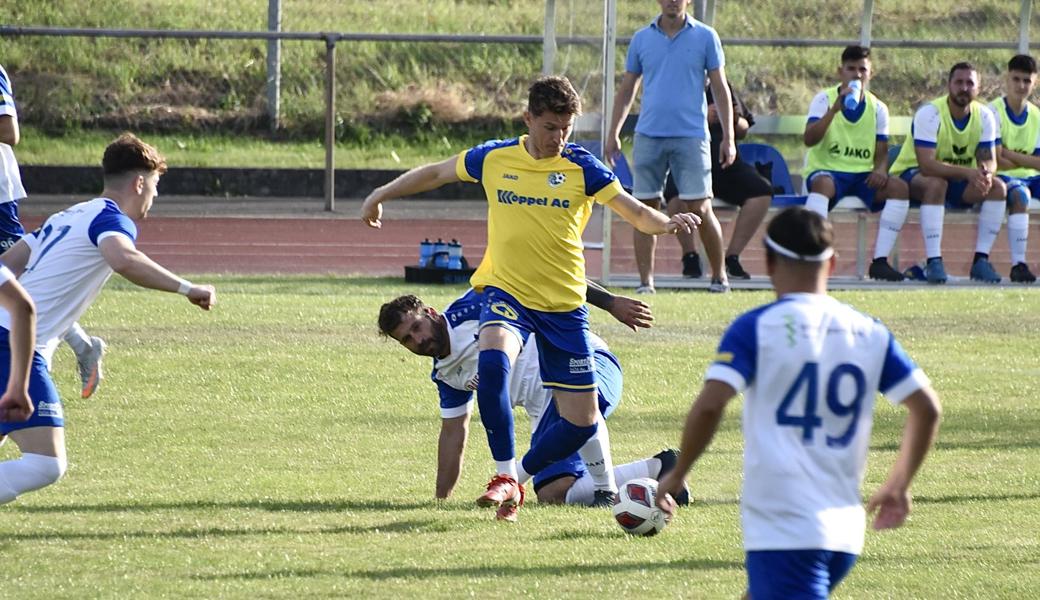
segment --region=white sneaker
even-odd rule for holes
[[[730,291],[730,286],[728,281],[723,281],[719,279],[712,279],[709,288],[709,292],[714,293],[726,293]]]
[[[644,284],[636,288],[635,293],[640,295],[655,294],[656,290],[652,284]]]
[[[103,378],[102,369],[102,360],[106,345],[104,341],[98,337],[91,337],[91,347],[85,356],[77,356],[79,370],[82,382],[81,397],[88,398],[94,393]]]

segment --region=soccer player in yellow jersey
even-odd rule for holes
[[[477,402],[498,472],[477,504],[498,507],[498,519],[513,521],[523,500],[523,484],[544,467],[575,452],[594,436],[597,428],[596,380],[585,301],[585,265],[581,235],[595,202],[604,204],[645,234],[691,232],[700,222],[694,214],[682,213],[669,218],[649,208],[624,191],[614,174],[598,159],[567,139],[581,110],[580,99],[567,78],[552,76],[538,79],[529,88],[528,106],[523,116],[529,133],[513,139],[489,141],[441,162],[415,168],[370,193],[362,206],[362,219],[372,227],[381,227],[382,202],[460,181],[482,183],[488,199],[488,246],[471,284],[486,297],[480,316]],[[553,390],[562,419],[517,463],[515,456],[512,415],[508,388],[509,372],[530,333],[536,333],[543,387]],[[603,494],[603,504],[609,503],[611,494]]]
[[[1010,281],[1018,283],[1034,283],[1036,278],[1029,268],[1026,259],[1029,224],[1028,206],[1031,198],[1040,196],[1040,109],[1028,100],[1036,85],[1038,68],[1036,60],[1028,55],[1016,55],[1009,61],[1005,85],[1005,95],[989,104],[996,117],[999,138],[1001,142],[998,158],[998,177],[1007,184],[1007,200],[1008,206],[1007,233],[1011,256]]]

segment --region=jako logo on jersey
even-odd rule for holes
[[[548,197],[537,197],[521,196],[510,190],[497,190],[497,198],[500,203],[507,204],[513,204],[545,206],[557,207],[566,209],[569,208],[570,201],[566,199],[561,199],[555,198],[550,201]]]
[[[828,153],[831,155],[836,156],[841,155],[840,146],[836,141],[828,148]]]
[[[492,312],[510,320],[515,320],[518,318],[518,314],[507,304],[503,303],[496,303],[489,306]]]
[[[507,174],[503,174],[503,179],[512,180],[517,181],[515,180],[519,180],[519,176],[514,174],[510,174],[506,173]]]
[[[548,184],[552,187],[558,187],[563,184],[566,180],[566,175],[561,172],[554,172],[549,175],[547,180]]]
[[[572,358],[569,361],[569,372],[572,374],[592,372],[592,359],[587,357],[587,358],[578,359]]]

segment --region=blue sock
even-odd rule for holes
[[[497,461],[508,461],[515,458],[514,435],[514,425],[508,385],[511,366],[507,355],[500,350],[490,349],[479,351],[478,362],[478,371],[477,400],[481,421],[485,429],[493,458]]]
[[[561,420],[548,429],[536,445],[532,447],[524,457],[521,464],[523,468],[528,474],[533,475],[554,462],[565,458],[578,451],[596,432],[598,426],[596,422],[589,426],[585,427],[578,426],[562,418]]]

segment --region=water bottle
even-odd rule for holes
[[[443,269],[448,267],[448,244],[444,242],[439,237],[436,243],[434,243],[433,254],[433,267]]]
[[[427,237],[420,244],[419,268],[424,268],[429,267],[434,250],[434,245]]]
[[[462,244],[453,238],[451,242],[448,246],[448,268],[455,270],[462,270]]]
[[[854,110],[858,105],[862,88],[862,81],[857,79],[858,80],[852,80],[848,83],[849,93],[844,98],[844,105],[847,110]]]

